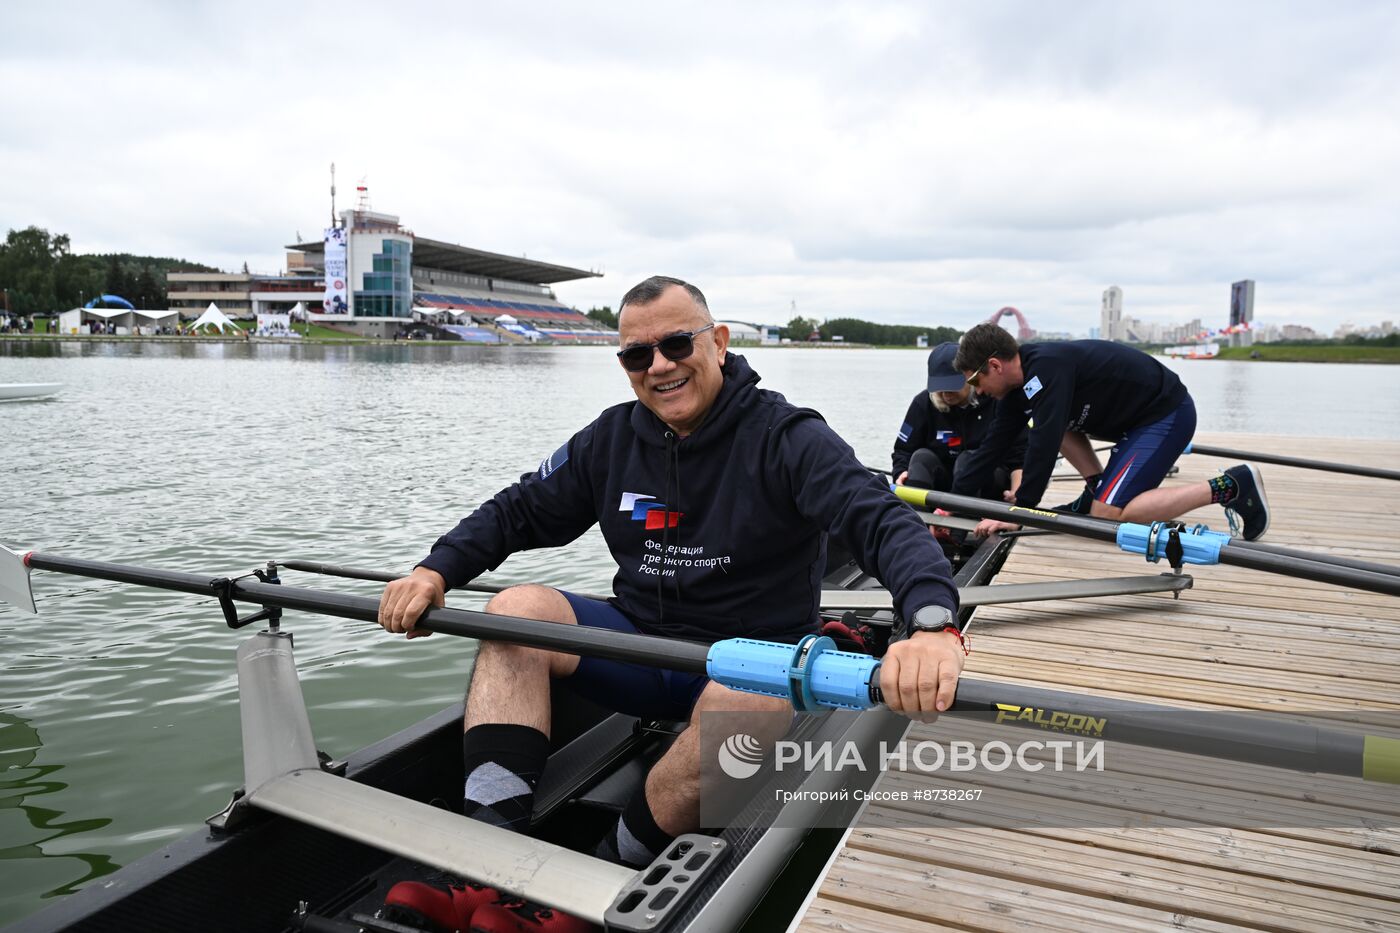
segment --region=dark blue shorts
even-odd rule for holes
[[[1094,496],[1097,500],[1107,505],[1122,508],[1143,492],[1158,487],[1171,467],[1181,455],[1192,439],[1196,426],[1196,410],[1189,394],[1176,410],[1161,420],[1132,429],[1114,448]]]
[[[583,697],[608,709],[645,719],[689,720],[694,704],[709,681],[705,675],[679,672],[614,660],[582,656],[575,672],[562,681]],[[560,590],[571,605],[579,625],[636,634],[639,630],[624,614],[609,603],[585,598]]]

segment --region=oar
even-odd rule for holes
[[[1245,542],[1216,535],[1213,543],[1216,553],[1209,559],[1188,561],[1195,563],[1225,563],[1263,571],[1391,595],[1400,596],[1400,575],[1360,569],[1349,559],[1273,546],[1256,548]],[[952,511],[1062,532],[1076,536],[1117,543],[1126,537],[1125,532],[1155,538],[1157,527],[1021,507],[994,501],[902,486],[895,489],[897,496],[914,505],[927,508],[941,507]]]
[[[994,713],[998,722],[1086,737],[1112,740],[1314,773],[1330,773],[1400,784],[1400,740],[1233,713],[1194,713],[1157,705],[961,678],[952,711]],[[880,662],[870,656],[832,650],[829,639],[808,636],[796,646],[734,638],[711,645],[455,609],[433,608],[423,614],[417,625],[437,632],[627,661],[705,675],[733,688],[790,698],[799,710],[831,705],[863,710],[883,702],[878,686]],[[21,556],[0,546],[0,595],[33,612],[28,570],[40,569],[287,609],[293,609],[363,621],[377,620],[378,600],[258,582],[33,553]]]
[[[320,562],[291,559],[276,562],[278,566],[299,571],[346,578],[380,582],[391,582],[406,575],[366,569],[346,567]],[[454,590],[493,594],[497,594],[507,589],[510,585],[497,585],[473,582],[460,586]],[[575,593],[583,598],[605,601],[610,597],[595,594]]]
[[[1281,455],[1217,447],[1192,443],[1186,448],[1185,453],[1219,457],[1235,460],[1252,461],[1329,472],[1395,480],[1400,480],[1400,471],[1375,467],[1322,461]]]

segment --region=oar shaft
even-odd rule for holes
[[[1203,445],[1193,443],[1187,452],[1191,453],[1240,460],[1253,461],[1337,473],[1395,480],[1400,480],[1400,471],[1382,468],[1322,461],[1282,455],[1240,450]]]
[[[432,608],[422,615],[417,626],[431,631],[487,640],[502,641],[550,650],[613,659],[691,673],[705,673],[708,646],[699,643],[450,608]],[[27,563],[33,568],[207,596],[217,595],[220,581],[225,578],[70,558],[41,553],[28,554]],[[230,584],[230,596],[235,600],[368,622],[377,622],[379,605],[378,599],[238,579]]]
[[[392,582],[406,575],[361,568],[348,567],[320,562],[295,559],[276,561],[278,567],[330,576],[378,582]],[[455,587],[454,591],[461,591],[496,594],[506,590],[508,586],[474,582]],[[607,600],[606,596],[570,591],[584,598],[602,601]]]
[[[1273,573],[1396,596],[1400,596],[1400,576],[1358,569],[1334,562],[1322,555],[1282,548],[1271,548],[1267,551],[1251,549],[1248,542],[1234,542],[1220,549],[1219,562]],[[1116,543],[1119,522],[1089,517],[1014,506],[999,502],[904,486],[897,491],[901,498],[929,508],[939,507],[958,512],[1062,532],[1082,537]]]
[[[1177,709],[1160,705],[961,678],[952,710],[996,713],[996,721],[1026,727],[1068,739],[1095,738],[1305,772],[1337,774],[1390,783],[1400,783],[1400,741],[1251,714],[1233,712]]]

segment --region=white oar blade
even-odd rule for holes
[[[4,602],[37,616],[37,609],[33,598],[30,580],[30,569],[24,564],[23,556],[0,545],[0,602]]]

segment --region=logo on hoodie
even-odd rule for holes
[[[677,527],[684,513],[676,511],[670,511],[664,503],[655,501],[655,497],[646,494],[623,492],[618,511],[629,512],[631,520],[644,522],[644,527],[649,530]]]

